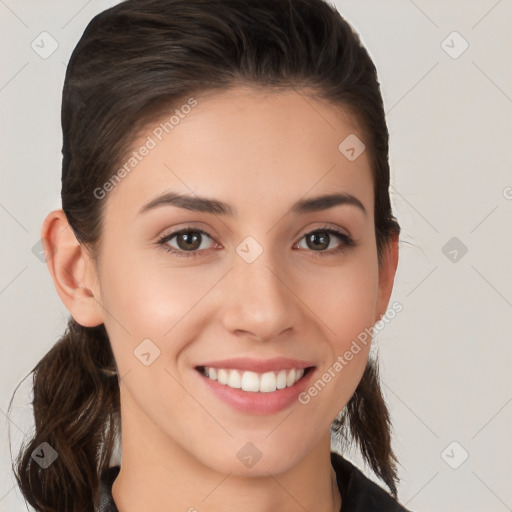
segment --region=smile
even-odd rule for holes
[[[271,371],[260,373],[249,371],[242,371],[234,369],[226,369],[201,366],[197,368],[200,373],[209,379],[231,388],[251,392],[269,393],[292,386],[300,380],[308,372],[309,368],[304,369],[302,368],[283,369],[278,371]]]

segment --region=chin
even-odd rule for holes
[[[203,464],[216,471],[238,477],[267,477],[269,472],[274,475],[286,472],[294,466],[306,454],[298,451],[296,445],[286,447],[281,443],[279,448],[268,442],[246,441],[243,442],[238,439],[233,441],[230,447],[227,446],[218,450],[208,450],[208,456],[205,460],[203,453],[200,459]]]

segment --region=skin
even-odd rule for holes
[[[363,348],[307,406],[297,403],[280,412],[263,416],[239,412],[218,399],[201,381],[193,367],[203,361],[242,356],[264,359],[281,356],[313,361],[320,377],[349,347],[358,334],[375,324],[387,310],[398,260],[398,242],[395,236],[387,246],[379,270],[375,240],[373,183],[368,150],[351,162],[337,148],[350,133],[365,141],[354,120],[344,111],[292,91],[278,93],[261,89],[238,87],[229,91],[197,97],[198,104],[105,198],[105,212],[98,268],[86,248],[78,244],[61,209],[48,214],[41,235],[52,242],[47,264],[62,301],[78,323],[88,327],[105,323],[121,378],[122,467],[113,485],[113,496],[120,512],[179,510],[264,512],[269,511],[340,511],[341,499],[330,462],[330,425],[355,391],[366,366],[370,344]],[[153,198],[169,190],[223,200],[239,212],[234,218],[166,206],[138,215],[139,209]],[[368,214],[349,204],[314,213],[286,214],[296,200],[334,192],[350,193],[360,200]],[[206,230],[195,258],[172,255],[156,242],[161,236],[186,227]],[[338,227],[357,243],[336,255],[333,251],[344,242],[331,235],[322,257],[303,235],[327,225]],[[144,366],[133,354],[134,349],[147,337],[162,351],[150,366]],[[236,247],[249,235],[261,245],[263,253],[250,265],[236,253]],[[249,441],[261,451],[263,457],[250,469],[240,462],[236,453]],[[159,121],[147,129],[134,147],[139,147]],[[176,237],[166,245],[182,251]]]

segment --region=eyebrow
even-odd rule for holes
[[[168,192],[155,198],[141,208],[138,215],[162,206],[174,206],[192,211],[209,213],[217,215],[232,216],[238,215],[236,210],[226,203],[218,200],[197,196],[193,196],[185,195],[174,192]],[[302,199],[296,202],[290,210],[290,213],[303,214],[321,211],[340,205],[347,205],[354,206],[361,210],[366,216],[367,212],[361,201],[351,194],[345,193],[336,193],[332,194],[327,194],[307,199]]]

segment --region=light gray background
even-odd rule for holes
[[[394,445],[401,463],[399,497],[403,503],[416,512],[497,512],[512,510],[512,388],[511,384],[512,242],[512,0],[343,0],[335,5],[360,34],[378,68],[391,138],[392,196],[395,212],[402,227],[400,261],[391,302],[398,299],[405,309],[377,336],[383,386],[394,424]],[[0,105],[1,117],[0,162],[1,176],[0,199],[1,245],[0,304],[2,332],[2,354],[0,365],[0,511],[26,510],[11,473],[6,427],[10,423],[15,446],[30,431],[29,378],[20,389],[10,421],[5,415],[13,389],[64,331],[67,312],[58,297],[45,264],[32,253],[45,214],[60,206],[61,135],[60,102],[66,62],[91,17],[117,2],[100,0],[0,0]],[[41,58],[30,46],[46,30],[60,45],[48,59]],[[455,59],[464,41],[449,35],[456,30],[470,47]],[[458,238],[457,261],[452,246],[442,249],[453,236]],[[460,243],[469,249],[463,256]],[[355,453],[351,460],[362,463]]]

